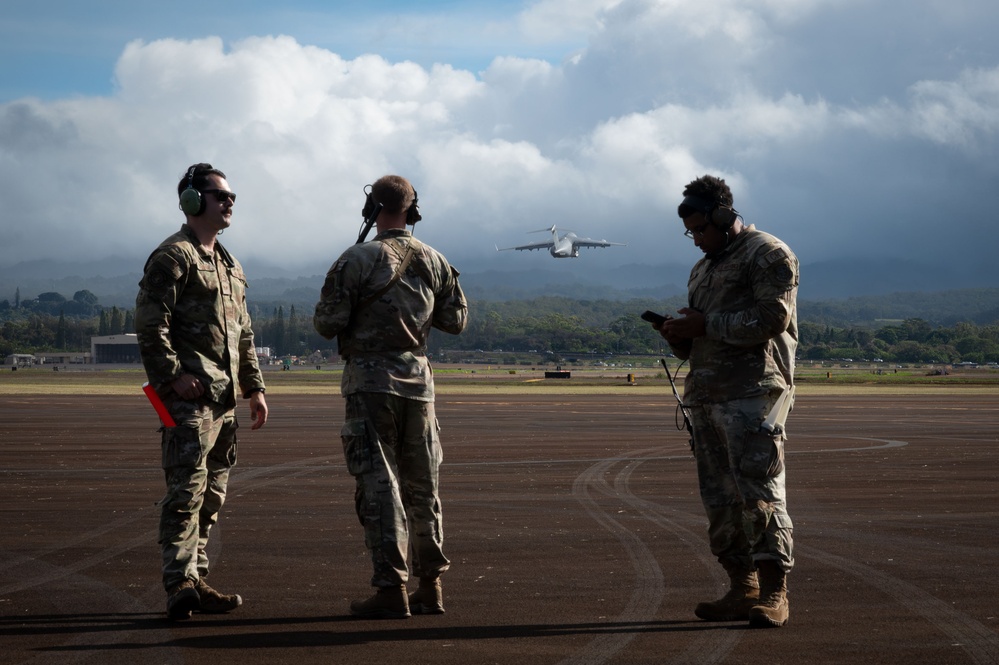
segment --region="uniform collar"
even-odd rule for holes
[[[400,238],[411,237],[412,233],[407,229],[403,228],[404,229],[390,229],[378,234],[374,240],[378,240],[390,238]]]

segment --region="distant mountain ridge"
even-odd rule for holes
[[[940,326],[963,320],[989,324],[999,319],[999,271],[988,284],[979,284],[967,277],[959,266],[934,266],[899,260],[842,260],[813,263],[802,267],[802,284],[799,291],[800,319],[837,325],[886,319],[922,318]],[[551,260],[540,263],[542,267],[516,271],[494,269],[462,272],[461,281],[468,297],[474,301],[528,300],[544,296],[558,296],[572,299],[625,301],[635,299],[661,301],[685,294],[690,265],[666,264],[660,265],[632,264],[592,270],[585,264],[573,264],[573,270],[565,270]],[[22,300],[36,298],[40,293],[57,292],[70,299],[76,291],[87,289],[97,296],[103,306],[133,307],[143,259],[114,257],[102,260],[67,263],[45,260],[24,262],[11,266],[0,266],[0,299],[13,303],[18,289]],[[250,278],[249,301],[267,313],[271,307],[295,305],[301,311],[310,311],[318,296],[328,265],[298,265],[297,271],[249,260],[242,262]]]

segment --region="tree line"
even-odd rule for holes
[[[430,352],[438,356],[459,351],[538,353],[555,360],[572,354],[643,355],[669,352],[659,334],[638,317],[646,308],[669,313],[685,305],[681,296],[668,300],[636,299],[629,301],[581,300],[559,297],[545,297],[519,301],[472,301],[469,328],[459,337],[436,332],[430,338]],[[820,321],[799,320],[799,358],[811,360],[862,360],[913,363],[999,363],[999,318],[985,325],[965,320],[949,326],[936,326],[921,318],[909,318],[878,327],[836,326]],[[90,337],[134,332],[133,310],[101,306],[96,296],[87,291],[79,291],[70,300],[58,294],[43,294],[33,300],[0,301],[0,359],[14,353],[79,352],[90,350]],[[335,342],[321,338],[313,329],[311,307],[250,305],[257,345],[270,348],[272,357],[305,356],[318,352],[327,359],[336,356]]]

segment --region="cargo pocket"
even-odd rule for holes
[[[341,436],[346,466],[349,473],[354,476],[359,476],[371,470],[372,466],[370,439],[368,435],[368,428],[366,419],[362,418],[346,419],[341,430]]]
[[[770,434],[758,431],[748,430],[747,437],[740,466],[740,471],[745,478],[771,478],[780,474],[784,469],[784,445],[783,436]]]
[[[237,437],[238,423],[234,417],[230,415],[224,419],[220,433],[215,442],[208,456],[214,466],[220,469],[233,467],[237,461]]]
[[[179,423],[176,427],[163,429],[162,438],[162,468],[167,469],[177,467],[184,467],[188,468],[197,467],[201,462],[203,452],[200,434],[200,421]]]

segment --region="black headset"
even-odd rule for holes
[[[414,225],[423,218],[418,209],[418,192],[413,187],[414,198],[412,203],[407,210],[406,217],[406,225]],[[362,216],[367,220],[374,212],[374,207],[376,203],[370,190],[371,185],[365,185],[366,198],[364,206],[362,209]]]
[[[678,207],[678,214],[682,219],[690,215],[689,209],[685,214],[684,207],[695,211],[703,213],[707,221],[720,230],[727,232],[741,215],[731,206],[712,201],[694,196],[685,196],[683,200]]]
[[[193,187],[194,176],[198,165],[192,165],[187,174],[187,186],[181,193],[179,199],[179,207],[185,214],[196,217],[204,212],[205,206],[205,201],[201,192]]]
[[[412,204],[407,210],[407,214],[406,223],[409,225],[414,225],[423,218],[422,217],[418,210],[418,196],[417,191],[413,187],[414,198]]]

